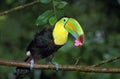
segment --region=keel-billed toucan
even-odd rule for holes
[[[27,74],[33,66],[34,64],[35,61],[36,63],[39,59],[46,58],[50,63],[52,59],[57,50],[67,42],[69,32],[75,39],[74,44],[76,46],[82,46],[84,42],[84,33],[80,25],[75,19],[71,18],[64,17],[61,19],[56,23],[54,28],[50,27],[49,28],[45,28],[40,32],[36,34],[34,38],[31,42],[27,48],[27,60],[26,58],[25,62],[29,62],[31,64],[30,67],[31,68],[17,67],[16,70],[15,75],[17,76],[25,74]]]

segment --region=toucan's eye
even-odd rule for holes
[[[67,20],[65,19],[62,21],[67,22]]]

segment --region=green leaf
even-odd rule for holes
[[[51,0],[39,0],[40,2],[46,4],[51,2]]]
[[[57,9],[61,9],[65,8],[65,7],[68,3],[65,1],[59,1],[61,2],[55,1],[54,3]]]
[[[56,16],[52,16],[51,18],[50,16],[49,22],[51,26],[56,25],[54,24],[58,21],[57,20]]]
[[[35,23],[38,27],[38,25],[43,25],[47,23],[50,17],[53,16],[53,10],[48,10],[46,11],[38,17]]]

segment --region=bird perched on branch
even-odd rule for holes
[[[58,49],[62,46],[67,42],[69,32],[75,39],[74,44],[76,46],[82,46],[84,42],[84,33],[81,26],[80,25],[75,19],[71,18],[64,17],[62,18],[56,23],[54,28],[50,27],[49,28],[45,28],[40,32],[35,34],[34,38],[31,42],[27,48],[27,54],[26,52],[27,58],[26,57],[25,62],[29,62],[30,64],[30,68],[18,67],[16,69],[15,75],[18,76],[23,75],[29,73],[29,71],[33,68],[34,64],[35,63],[39,60],[45,58],[46,58],[48,62],[56,65],[56,69],[58,70],[58,64],[54,62],[52,62],[52,60],[54,56]]]

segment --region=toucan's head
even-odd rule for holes
[[[55,26],[55,28],[53,32],[53,34],[55,40],[58,40],[54,42],[56,42],[56,43],[60,42],[63,43],[64,42],[65,43],[67,39],[68,33],[70,33],[75,39],[74,45],[77,46],[82,46],[84,42],[84,33],[81,26],[80,25],[75,19],[71,18],[64,17],[58,21]],[[54,33],[58,33],[56,34],[54,34]]]

